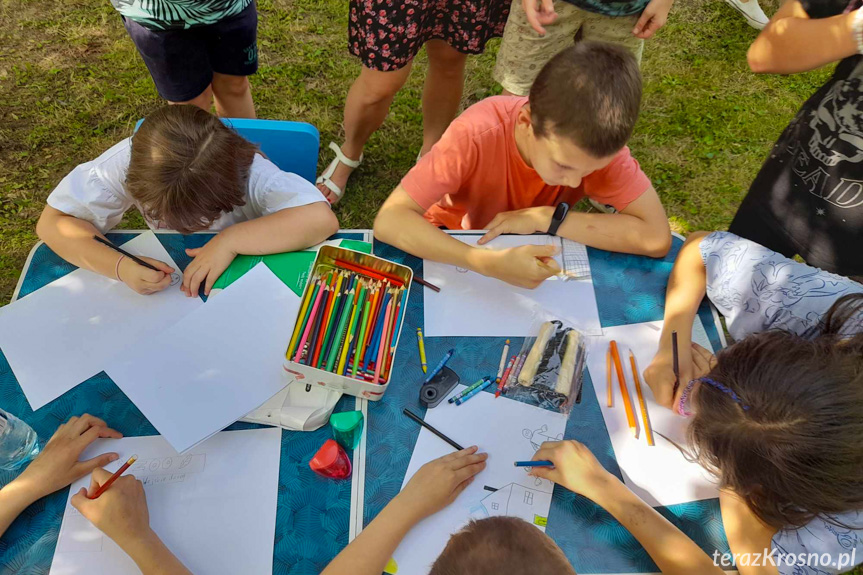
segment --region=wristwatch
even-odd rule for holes
[[[566,217],[570,208],[569,204],[562,202],[557,205],[557,206],[552,217],[550,225],[547,232],[550,235],[555,236],[559,227]]]

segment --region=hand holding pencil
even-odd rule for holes
[[[93,470],[89,489],[83,488],[71,498],[71,503],[81,514],[122,547],[128,542],[149,532],[149,513],[142,483],[131,475],[125,475],[116,479],[113,484],[96,498],[91,499],[113,475],[100,467]]]

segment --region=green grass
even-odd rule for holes
[[[8,301],[29,249],[36,241],[34,226],[47,194],[74,165],[93,158],[130,133],[135,121],[161,104],[147,72],[115,12],[106,0],[76,0],[60,3],[43,0],[0,0],[0,183],[0,301]],[[645,93],[643,111],[630,147],[659,191],[676,231],[725,228],[768,150],[802,102],[827,78],[828,70],[788,77],[754,75],[748,71],[744,55],[756,32],[719,0],[691,0],[675,5],[668,25],[647,44],[644,59]],[[260,0],[260,72],[251,79],[259,117],[310,121],[320,129],[323,148],[329,140],[341,141],[342,106],[347,91],[360,66],[346,50],[346,3],[334,0]],[[390,117],[366,148],[367,161],[350,182],[347,197],[336,210],[344,228],[370,227],[378,206],[413,162],[421,142],[420,96],[426,61],[422,52],[409,82],[395,99]],[[464,99],[465,107],[500,90],[490,76],[499,41],[493,41],[485,55],[470,59]],[[143,227],[139,214],[126,217],[123,227]],[[320,168],[330,160],[330,152],[324,151]]]

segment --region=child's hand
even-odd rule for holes
[[[556,254],[557,250],[554,246],[527,245],[503,250],[480,250],[483,261],[480,272],[488,276],[493,277],[522,288],[534,289],[547,279],[560,273],[561,269],[552,256]]]
[[[678,349],[679,373],[679,385],[675,394],[674,385],[676,380],[673,368],[673,355],[670,347],[661,346],[659,351],[650,364],[644,371],[643,375],[645,381],[651,389],[657,403],[672,410],[679,400],[680,395],[688,383],[694,378],[692,355],[689,345],[681,344]]]
[[[550,227],[555,208],[544,206],[499,213],[488,225],[488,232],[477,241],[480,246],[485,244],[502,234],[514,234],[527,235],[536,232],[546,232]]]
[[[653,36],[667,21],[668,15],[674,0],[651,0],[647,5],[641,15],[632,32],[635,37],[645,40]]]
[[[687,382],[693,379],[697,379],[705,376],[715,367],[717,360],[715,355],[705,348],[692,341],[691,347],[692,351],[691,353],[693,368],[691,378]]]
[[[418,470],[396,498],[405,507],[405,511],[414,515],[418,521],[439,511],[448,505],[472,482],[475,475],[485,469],[488,455],[484,453],[477,453],[478,448],[474,446],[452,453],[427,463]]]
[[[581,443],[573,440],[546,442],[536,452],[532,460],[548,460],[554,462],[554,468],[538,467],[532,468],[530,475],[548,480],[597,502],[606,486],[616,478],[604,469],[589,449]]]
[[[208,296],[212,287],[219,277],[231,263],[237,254],[230,246],[223,234],[219,234],[201,248],[191,249],[186,250],[186,254],[194,258],[184,271],[184,278],[180,289],[189,297],[198,297],[200,285],[204,284],[204,294]]]
[[[538,0],[522,0],[523,7],[527,20],[535,31],[541,35],[545,35],[544,25],[548,25],[554,22],[558,16],[555,11],[552,0],[540,0],[540,6],[537,10],[537,4]]]
[[[29,493],[33,501],[60,489],[89,473],[95,468],[103,466],[118,458],[117,453],[106,453],[86,461],[79,461],[80,454],[94,441],[99,438],[119,438],[123,435],[108,427],[102,419],[86,414],[80,417],[71,417],[67,423],[61,425],[45,446],[41,453],[36,457],[14,482]]]
[[[128,257],[123,257],[117,269],[119,279],[136,292],[143,295],[148,295],[163,290],[171,284],[171,275],[175,270],[163,262],[152,258],[139,256],[143,260],[161,270],[155,271],[140,265]]]
[[[129,544],[150,534],[149,516],[143,484],[132,475],[121,476],[105,491],[96,499],[89,499],[86,495],[95,493],[103,483],[113,475],[100,467],[93,471],[89,490],[84,487],[71,498],[71,503],[81,514],[118,544],[122,548],[126,549]]]

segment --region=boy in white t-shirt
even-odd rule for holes
[[[162,262],[142,257],[161,271],[154,271],[136,263],[93,239],[115,227],[129,208],[136,206],[152,229],[169,229],[184,233],[207,230],[220,232],[203,247],[186,251],[194,259],[185,270],[182,290],[190,297],[197,294],[201,285],[207,295],[216,280],[238,254],[266,254],[300,250],[323,241],[338,229],[338,221],[324,197],[315,186],[294,174],[283,172],[261,154],[257,147],[223,124],[218,118],[194,106],[166,106],[149,115],[134,136],[120,142],[96,159],[75,167],[49,196],[37,226],[38,236],[53,250],[70,263],[123,282],[140,294],[150,294],[168,287],[173,269]]]

